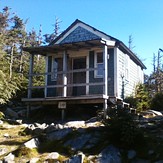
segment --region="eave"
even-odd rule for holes
[[[64,44],[57,44],[44,46],[34,47],[23,47],[23,50],[28,52],[32,54],[48,55],[46,54],[51,53],[55,53],[62,52],[67,50],[78,51],[80,49],[90,49],[94,47],[102,47],[103,44],[107,45],[109,47],[114,47],[115,43],[115,41],[108,41],[103,39],[99,39],[97,40],[92,40],[81,42],[76,42]]]
[[[120,47],[118,48],[125,52],[129,54],[131,58],[132,59],[138,64],[143,68],[141,69],[148,69],[146,67],[142,62],[129,48],[122,42],[118,40],[116,43],[116,46]]]

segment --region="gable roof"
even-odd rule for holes
[[[116,43],[113,45],[116,46],[125,53],[129,54],[131,58],[132,59],[139,65],[140,65],[142,69],[146,69],[146,67],[138,57],[126,46],[123,42],[118,39],[107,34],[85,23],[78,19],[76,19],[70,26],[55,39],[49,44],[49,46],[58,45],[59,45],[65,44],[78,42],[82,41],[99,40],[109,40]],[[80,33],[83,29],[83,32],[85,29],[85,35],[80,41]],[[72,36],[76,39],[74,39],[70,36],[74,35]],[[90,37],[87,36],[89,35]]]
[[[47,46],[31,47],[23,47],[23,50],[27,51],[31,53],[39,53],[43,55],[45,55],[49,52],[62,51],[66,49],[73,48],[77,49],[76,48],[77,46],[87,47],[99,45],[100,45],[102,41],[104,43],[108,46],[115,47],[117,47],[122,51],[130,56],[130,57],[136,64],[140,65],[142,69],[146,69],[146,67],[138,57],[121,41],[87,24],[77,19],[71,24],[71,25]]]
[[[88,32],[91,33],[92,38],[91,36],[90,40],[101,40],[102,38],[108,40],[114,41],[117,40],[117,39],[111,36],[110,36],[103,32],[85,23],[78,19],[76,19],[70,26],[55,39],[48,45],[60,44],[67,43],[69,42],[63,42],[64,39],[70,34],[74,31],[79,29],[80,27],[81,29],[86,31],[85,36]],[[79,32],[78,35],[79,37]],[[88,38],[87,41],[89,40]]]

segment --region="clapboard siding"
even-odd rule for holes
[[[122,80],[124,80],[124,97],[126,97],[132,95],[134,93],[135,87],[138,83],[143,83],[144,78],[143,77],[143,71],[140,66],[135,63],[130,57],[129,55],[124,53],[120,50],[118,48],[117,53],[117,62],[118,66],[117,73],[117,77],[118,93],[118,97],[122,97]],[[128,68],[128,74],[127,76],[126,71]]]

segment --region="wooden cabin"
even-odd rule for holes
[[[47,46],[33,47],[24,47],[24,50],[30,53],[30,65],[29,78],[28,97],[21,100],[31,105],[38,104],[56,104],[60,108],[64,109],[68,104],[103,104],[105,111],[108,104],[113,103],[115,104],[119,101],[123,101],[124,98],[132,94],[137,83],[144,83],[144,75],[143,70],[147,68],[136,55],[121,41],[79,20],[75,20],[69,27]],[[33,74],[34,61],[34,55],[39,55],[37,54],[45,56],[46,62],[46,69],[44,74]],[[44,75],[45,79],[44,85],[34,86],[32,82],[33,77],[39,75]],[[42,89],[44,93],[43,97],[32,96],[32,92],[37,89]]]

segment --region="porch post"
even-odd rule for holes
[[[103,83],[104,81],[103,93],[105,97],[104,96],[104,101],[103,105],[104,109],[104,118],[106,118],[107,107],[107,103],[108,89],[108,59],[107,54],[108,56],[107,52],[108,54],[107,50],[107,46],[105,45],[104,44],[103,53]]]
[[[34,56],[34,54],[30,54],[30,62],[29,75],[29,80],[28,87],[29,85],[28,92],[28,98],[31,98],[32,96],[32,88],[31,90],[32,84],[32,80],[33,76],[32,78],[33,70]]]
[[[66,51],[64,51],[63,56],[63,86],[64,84],[63,89],[63,97],[66,97],[67,95],[67,56]]]
[[[48,74],[48,57],[47,55],[45,59],[46,61],[45,74],[45,82],[44,95],[45,99],[47,96],[47,87],[48,77],[47,72]]]
[[[107,51],[107,47],[108,46],[104,45],[103,52],[103,72],[104,70],[103,75],[103,81],[104,83],[103,94],[107,96],[108,94],[108,80],[107,82],[108,76],[108,62]]]

